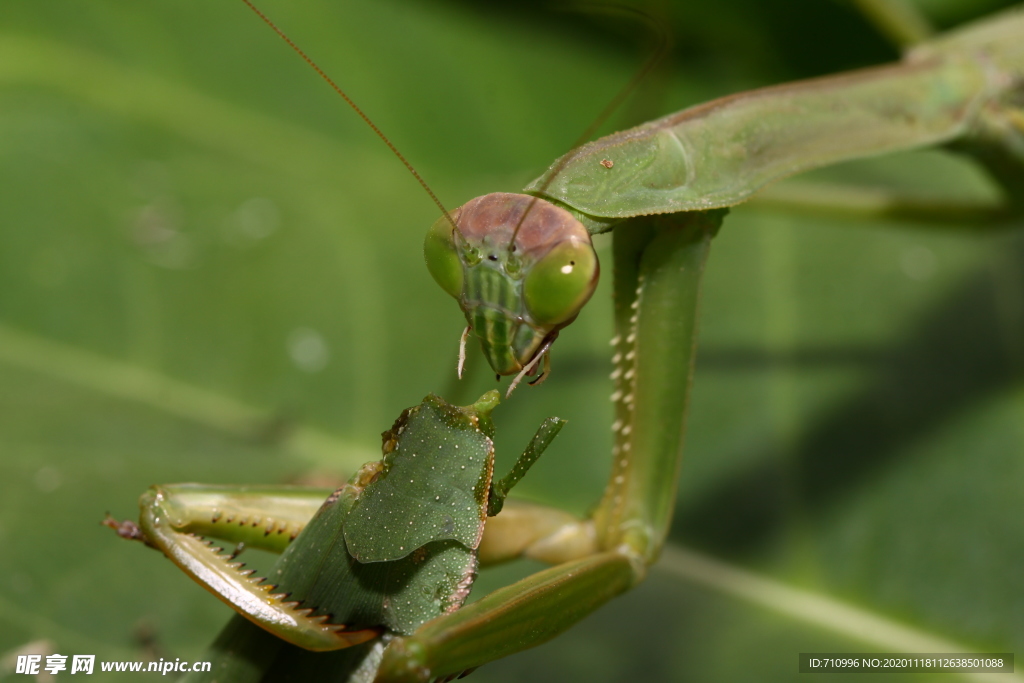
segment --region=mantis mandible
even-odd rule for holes
[[[702,268],[725,207],[744,201],[769,182],[800,171],[848,159],[960,140],[1003,185],[1012,205],[1020,202],[1022,118],[1014,99],[1024,64],[1022,16],[1011,14],[920,45],[896,66],[743,94],[691,109],[585,146],[554,165],[557,172],[527,188],[553,200],[549,208],[529,196],[493,198],[503,203],[504,221],[479,233],[462,225],[462,213],[472,214],[476,204],[453,212],[454,229],[444,217],[429,234],[427,261],[440,284],[463,304],[470,327],[485,344],[493,369],[500,374],[533,370],[549,351],[555,332],[573,319],[589,295],[598,266],[578,269],[587,275],[570,284],[557,304],[537,315],[527,282],[533,271],[580,276],[573,262],[543,263],[560,242],[556,239],[541,252],[526,243],[521,250],[533,261],[508,263],[517,239],[531,234],[529,222],[553,212],[572,227],[572,252],[587,255],[578,225],[590,234],[615,228],[615,463],[607,491],[593,518],[560,529],[560,539],[598,537],[592,545],[577,544],[577,557],[460,610],[427,623],[411,636],[393,640],[382,660],[382,678],[413,668],[439,676],[461,671],[549,639],[612,596],[641,580],[664,540],[673,503],[695,342],[695,318]],[[471,271],[475,266],[521,276],[525,290],[517,316],[529,311],[542,331],[516,346],[516,335],[500,337],[477,308],[488,303],[510,308],[507,299],[495,303],[482,288],[470,292],[467,282],[484,282]],[[554,559],[535,548],[550,547],[548,519],[539,514],[532,520],[515,520],[516,532],[530,537],[520,550],[535,557]],[[487,530],[496,540],[511,533],[513,518],[502,516]],[[557,616],[541,631],[528,618],[531,609]],[[492,553],[484,543],[481,560],[505,559],[518,553],[505,548]]]

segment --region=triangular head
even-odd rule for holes
[[[472,333],[477,337],[492,369],[500,375],[514,375],[533,365],[544,354],[561,329],[573,322],[596,288],[600,267],[588,230],[569,211],[537,197],[506,193],[494,193],[476,198],[437,220],[426,235],[424,254],[428,270],[441,287],[458,301]]]

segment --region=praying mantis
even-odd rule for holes
[[[519,583],[470,611],[440,617],[384,654],[385,671],[410,657],[430,675],[451,675],[541,641],[570,626],[580,616],[643,578],[647,566],[657,559],[671,517],[695,344],[697,300],[704,261],[724,213],[719,209],[741,202],[769,182],[795,172],[856,157],[963,139],[1004,187],[1012,205],[1020,180],[1020,16],[1011,14],[920,45],[897,67],[741,95],[673,116],[577,149],[529,188],[555,201],[554,212],[593,234],[613,229],[616,312],[613,472],[603,500],[591,519],[577,522],[563,537],[597,535],[593,544],[574,545],[575,561]],[[463,228],[459,211],[435,224],[428,239],[427,262],[440,285],[462,303],[471,329],[494,349],[497,344],[474,311],[487,297],[467,296],[468,269],[492,260],[508,274],[517,269],[528,282],[532,267],[542,267],[550,251],[533,254],[524,247],[526,263],[510,267],[509,254],[521,227],[526,235],[531,212],[551,213],[546,204],[533,210],[533,198],[494,197],[503,220],[492,244]],[[581,575],[601,584],[601,590],[565,591],[576,611],[541,635],[523,636],[517,631],[517,607],[532,599],[516,592],[551,581],[571,587]],[[498,374],[528,370],[549,353],[557,327],[534,336],[521,352],[487,355]],[[561,305],[541,316],[555,326],[572,320],[591,293],[597,267],[593,264]],[[526,545],[545,545],[549,519],[516,520],[519,534],[538,530]],[[438,654],[456,631],[462,659],[453,663]],[[572,276],[582,250],[555,262],[554,272]],[[569,606],[545,594],[542,607],[569,614]],[[538,308],[525,281],[525,306],[532,314]],[[506,533],[498,522],[493,535]],[[515,363],[494,363],[499,356]],[[651,218],[637,214],[668,214]]]

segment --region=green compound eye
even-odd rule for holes
[[[536,323],[544,325],[556,325],[574,318],[596,288],[598,272],[598,260],[590,241],[573,236],[554,247],[532,267],[523,284],[524,301],[531,316]]]
[[[437,283],[448,293],[457,299],[462,295],[464,279],[464,269],[455,244],[452,224],[447,217],[441,216],[431,227],[426,236],[424,246],[424,257],[428,270]]]

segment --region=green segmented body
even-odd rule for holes
[[[468,407],[452,406],[433,394],[402,413],[391,428],[382,434],[382,460],[368,463],[334,493],[302,487],[254,487],[187,484],[152,487],[140,500],[140,524],[105,522],[124,537],[142,541],[163,552],[193,578],[238,612],[211,650],[212,669],[188,680],[194,683],[214,681],[307,680],[310,676],[260,677],[263,670],[289,671],[293,665],[316,672],[322,667],[344,671],[349,683],[370,683],[384,648],[377,636],[409,636],[426,623],[456,611],[466,599],[477,573],[479,550],[487,517],[498,514],[510,489],[522,478],[566,422],[548,417],[507,476],[493,482],[494,428],[490,415],[500,398],[492,389]],[[264,579],[235,558],[244,546],[282,553]],[[207,536],[239,545],[234,554],[226,555]],[[322,657],[324,652],[353,649],[350,655]],[[277,636],[269,641],[256,627]],[[284,648],[278,638],[298,648]]]
[[[428,620],[456,609],[465,599],[476,573],[476,554],[487,515],[494,453],[490,412],[498,403],[497,393],[492,390],[470,407],[451,406],[432,394],[403,413],[384,437],[382,461],[367,464],[321,505],[307,525],[298,526],[293,519],[300,513],[310,514],[309,496],[288,490],[266,499],[275,501],[275,512],[257,512],[251,503],[261,492],[213,490],[193,485],[152,488],[141,500],[140,528],[150,544],[162,550],[183,569],[246,618],[294,644],[310,650],[325,651],[361,644],[385,631],[408,634]],[[206,532],[284,553],[265,579],[251,579],[252,572],[195,534]],[[274,528],[287,529],[291,543],[271,537],[271,518]],[[372,564],[387,563],[383,572]]]

